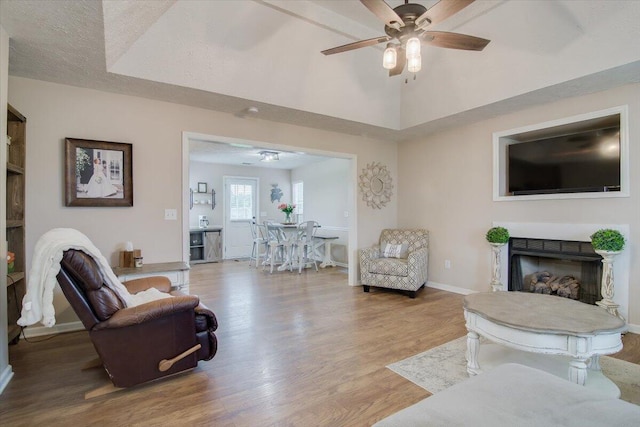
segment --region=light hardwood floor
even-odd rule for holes
[[[222,263],[195,265],[191,271],[191,291],[215,312],[219,321],[219,352],[210,362],[200,362],[195,370],[175,377],[85,401],[83,394],[104,384],[107,375],[100,369],[80,371],[82,365],[96,355],[85,331],[63,334],[46,341],[30,344],[22,340],[10,349],[10,359],[15,375],[0,398],[0,426],[117,426],[132,425],[172,426],[177,425],[230,426],[367,426],[428,396],[428,392],[384,367],[389,364],[465,335],[461,295],[428,288],[421,291],[415,300],[394,292],[373,289],[370,293],[348,286],[346,269],[328,268],[317,273],[307,270],[301,274],[285,272],[270,274],[248,267],[247,262],[226,261]],[[624,350],[615,357],[640,364],[640,335],[626,334]]]

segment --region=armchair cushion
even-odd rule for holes
[[[404,277],[408,276],[408,264],[407,260],[403,259],[385,258],[381,258],[372,260],[369,270],[370,273]]]
[[[383,257],[388,258],[407,258],[408,252],[408,243],[398,244],[393,244],[384,242],[381,246],[381,253]]]
[[[78,251],[68,251],[61,261],[61,265],[76,282],[83,291],[90,306],[92,306],[95,316],[101,321],[107,320],[116,312],[121,309],[125,308],[125,305],[112,289],[104,285],[98,266],[95,262],[87,262],[88,257],[84,252]]]

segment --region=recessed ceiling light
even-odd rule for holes
[[[260,111],[259,110],[257,107],[253,106],[251,108],[250,106],[247,110],[249,113],[256,114]]]
[[[279,160],[279,154],[278,152],[270,151],[261,151],[259,153],[261,157],[261,161],[270,162]]]

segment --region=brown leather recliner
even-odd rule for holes
[[[154,277],[134,280],[124,283],[132,294],[153,287],[171,294],[174,298],[167,298],[128,308],[113,291],[104,284],[97,265],[90,256],[79,250],[66,250],[64,254],[57,279],[67,299],[87,330],[103,365],[115,387],[128,387],[193,368],[197,365],[198,360],[211,360],[217,352],[217,340],[214,332],[217,328],[216,316],[199,301],[198,297],[171,290],[169,280],[165,277]]]

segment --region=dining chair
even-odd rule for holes
[[[314,265],[316,272],[318,271],[317,262],[315,258],[315,238],[316,231],[319,227],[319,223],[315,221],[306,221],[299,224],[297,238],[295,245],[297,256],[297,263],[299,275],[302,271],[302,268],[312,264]]]
[[[268,239],[267,245],[268,249],[268,253],[263,262],[263,266],[270,265],[270,273],[273,273],[274,265],[288,266],[291,271],[291,251],[292,245],[291,240],[287,238],[280,225],[274,222],[268,221],[263,222],[266,226]]]
[[[251,232],[253,242],[251,255],[249,261],[249,266],[251,266],[254,260],[256,268],[258,268],[260,259],[265,258],[268,248],[268,239],[266,229],[263,225],[259,225],[252,221],[250,222]]]

